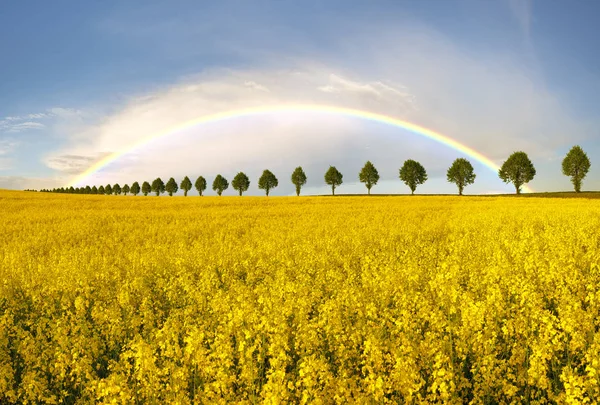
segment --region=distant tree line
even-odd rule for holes
[[[141,186],[138,182],[121,186],[117,183],[113,185],[57,188],[51,190],[43,189],[42,192],[68,193],[72,194],[135,195],[142,194],[146,196],[151,193],[157,196],[166,192],[170,196],[182,190],[186,197],[193,186],[201,197],[208,186],[204,176],[199,176],[194,183],[186,176],[179,185],[172,176],[165,184],[160,177],[150,182],[144,181]],[[517,194],[521,193],[521,188],[536,176],[535,167],[525,152],[517,151],[510,155],[500,168],[498,175],[503,182],[513,184]],[[563,174],[570,177],[576,192],[580,192],[582,183],[590,168],[589,158],[580,146],[574,146],[563,159],[562,166]],[[466,158],[457,158],[447,170],[447,181],[457,186],[459,195],[463,194],[465,187],[474,183],[476,176],[472,165]],[[406,184],[413,195],[419,185],[424,184],[428,178],[426,170],[419,162],[410,159],[405,161],[399,172],[399,179]],[[378,171],[368,160],[358,174],[359,181],[365,184],[369,195],[371,188],[377,184],[380,178]],[[258,181],[258,188],[265,191],[266,196],[279,185],[277,177],[269,170],[264,170]],[[331,187],[334,196],[336,188],[343,184],[343,174],[334,166],[330,166],[324,176],[325,183]],[[244,172],[238,172],[232,181],[230,186],[242,196],[250,187],[250,179]],[[300,196],[301,188],[307,183],[307,177],[302,167],[296,167],[291,176],[291,182],[295,187],[296,195]],[[219,196],[230,187],[228,180],[219,173],[213,180],[212,188]]]

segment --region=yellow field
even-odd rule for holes
[[[600,200],[456,197],[311,197],[302,198],[208,197],[129,197],[66,195],[2,191],[0,195],[0,277],[0,403],[397,403],[448,402],[496,403],[597,402],[600,391]]]

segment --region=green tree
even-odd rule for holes
[[[70,186],[68,190],[68,193],[73,194],[75,193],[75,188],[72,186]]]
[[[335,195],[335,188],[339,186],[343,183],[343,177],[342,173],[337,170],[335,166],[330,166],[326,173],[324,177],[326,184],[330,185],[332,188],[332,195]]]
[[[373,185],[376,185],[380,177],[377,170],[371,162],[367,161],[363,168],[361,170],[359,174],[359,180],[364,183],[367,188],[369,196],[370,195],[370,191]]]
[[[589,170],[591,165],[590,161],[587,155],[580,146],[577,145],[572,147],[565,157],[562,162],[562,171],[565,176],[570,176],[576,192],[579,193],[581,189],[582,182]]]
[[[500,178],[506,183],[513,183],[516,189],[517,194],[521,194],[521,187],[533,179],[536,174],[536,171],[526,152],[518,151],[510,155],[510,156],[503,164],[498,173]]]
[[[103,187],[102,185],[98,187],[98,194],[104,195],[105,193],[104,185]]]
[[[184,192],[184,196],[187,196],[189,190],[191,190],[192,186],[192,184],[188,176],[185,176],[180,185],[180,187]]]
[[[125,184],[122,189],[122,190],[125,196],[126,195],[130,192],[130,186],[127,184]]]
[[[269,196],[269,193],[271,189],[277,187],[278,185],[278,180],[274,174],[270,171],[268,170],[264,170],[258,182],[258,188],[266,191],[266,196]]]
[[[151,184],[146,181],[144,181],[142,185],[142,186],[141,190],[144,196],[147,196],[152,190]]]
[[[410,160],[405,161],[403,167],[399,171],[399,176],[402,181],[410,188],[412,195],[416,189],[418,185],[423,184],[427,179],[427,174],[425,169],[418,161]]]
[[[457,158],[450,167],[447,172],[447,178],[448,182],[455,183],[457,186],[459,191],[459,195],[463,195],[463,191],[466,186],[474,183],[476,176],[472,165],[467,159],[463,158]]]
[[[119,184],[117,182],[113,187],[113,193],[116,195],[120,195],[122,191],[122,190]]]
[[[85,187],[85,194],[91,194],[92,192],[92,190],[90,186],[89,185]]]
[[[98,194],[98,188],[95,186],[93,186],[91,190],[91,194]]]
[[[243,192],[247,191],[250,185],[250,181],[248,177],[245,173],[241,172],[239,172],[234,178],[232,181],[232,187],[239,192],[239,194],[241,197]]]
[[[113,192],[112,187],[110,184],[107,184],[105,187],[105,194],[108,195],[112,195]]]
[[[171,177],[168,181],[165,188],[170,197],[171,196],[178,191],[178,186],[175,180]]]
[[[140,193],[141,190],[140,187],[139,183],[137,181],[133,183],[131,187],[131,193],[135,196]]]
[[[203,176],[199,176],[195,182],[195,188],[198,192],[201,197],[203,195],[203,191],[206,190],[207,186],[207,184],[206,180]]]
[[[212,189],[217,192],[217,193],[220,197],[224,191],[229,187],[229,183],[228,182],[224,177],[219,174],[218,174],[215,178],[212,185]]]
[[[157,197],[160,194],[165,192],[165,185],[161,178],[159,177],[152,182],[151,188],[154,193],[155,193]]]
[[[296,195],[299,197],[302,186],[306,184],[307,180],[307,177],[305,173],[302,168],[303,167],[298,166],[294,171],[291,176],[291,180],[292,182],[295,186],[296,191]]]

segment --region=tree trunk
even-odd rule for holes
[[[335,195],[335,186],[332,185],[332,195]]]

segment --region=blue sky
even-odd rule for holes
[[[596,19],[600,12],[600,3],[593,1],[524,0],[338,1],[86,1],[5,1],[0,1],[0,149],[0,188],[34,188],[62,186],[103,156],[202,115],[253,106],[287,103],[315,103],[344,106],[391,115],[437,130],[484,153],[499,164],[515,149],[528,152],[539,172],[530,185],[534,190],[567,190],[571,184],[560,172],[560,159],[573,144],[582,144],[593,162],[583,189],[600,189],[598,109],[600,102],[600,34]],[[281,185],[275,194],[285,195],[294,191],[287,178],[294,166],[303,165],[309,176],[308,192],[326,192],[321,176],[330,164],[338,165],[346,175],[340,192],[361,192],[356,173],[368,158],[379,168],[383,179],[373,192],[406,192],[396,175],[404,159],[418,158],[430,172],[430,180],[419,189],[428,193],[455,191],[444,179],[444,170],[459,153],[427,139],[384,126],[349,118],[303,115],[232,120],[189,130],[139,148],[87,180],[92,184],[150,180],[158,176],[165,178],[203,175],[210,179],[218,173],[231,177],[239,170],[255,177],[266,167],[279,174]],[[467,191],[481,193],[512,191],[490,171],[474,162],[479,178]],[[254,181],[250,194],[259,194]]]

